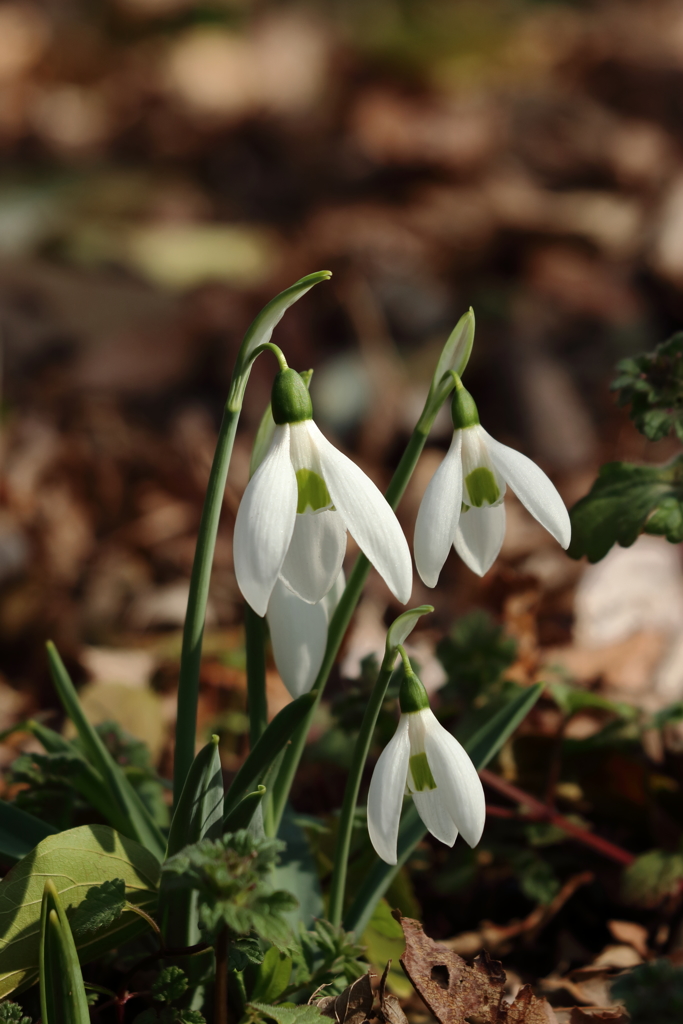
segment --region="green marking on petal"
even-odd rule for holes
[[[313,511],[331,506],[332,502],[326,485],[322,477],[313,470],[301,468],[296,473],[298,488],[298,496],[297,513],[302,514],[309,508]]]
[[[424,752],[410,756],[410,770],[414,786],[414,792],[421,792],[425,790],[433,790],[437,788],[437,785],[430,768],[426,753]]]
[[[500,491],[493,473],[489,468],[480,466],[467,475],[465,482],[471,505],[477,507],[495,504],[500,497]]]

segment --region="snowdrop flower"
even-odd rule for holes
[[[508,484],[526,508],[565,549],[569,546],[571,530],[568,512],[557,490],[542,470],[527,457],[493,439],[480,424],[477,409],[473,399],[458,380],[452,406],[452,416],[455,429],[450,449],[428,485],[418,513],[414,539],[415,561],[420,576],[427,586],[434,587],[452,544],[471,570],[481,576],[487,572],[500,552],[505,532],[504,494]]]
[[[485,800],[482,785],[474,765],[461,745],[438,721],[431,710],[424,686],[411,669],[403,648],[399,649],[404,660],[405,672],[399,695],[401,715],[396,733],[379,758],[372,777],[368,796],[367,815],[369,836],[376,852],[388,864],[397,864],[397,840],[404,793],[411,794],[417,810],[429,832],[448,846],[453,846],[459,832],[471,847],[476,846],[481,837],[485,820]]]
[[[276,581],[269,603],[266,617],[269,628],[275,664],[282,680],[293,699],[310,691],[314,683],[322,663],[327,643],[329,621],[337,605],[345,586],[344,572],[340,573],[333,587],[322,600],[314,604],[305,601],[298,596],[280,579]]]
[[[316,604],[331,590],[340,573],[348,530],[399,601],[407,604],[412,588],[412,567],[408,545],[395,514],[378,489],[356,465],[333,446],[314,423],[309,392],[300,375],[288,367],[276,374],[271,401],[275,430],[267,453],[247,486],[239,508],[234,531],[234,560],[237,582],[245,598],[257,614],[264,617],[278,577],[305,602]]]

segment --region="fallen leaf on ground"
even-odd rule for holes
[[[374,998],[369,972],[352,983],[337,996],[327,996],[317,1000],[315,1004],[322,1015],[330,1018],[341,1024],[360,1024],[367,1019],[371,1012]]]
[[[505,1002],[505,973],[500,963],[491,959],[485,951],[470,965],[450,949],[436,943],[424,934],[421,924],[413,919],[401,917],[399,912],[395,912],[396,919],[400,921],[406,940],[406,949],[401,963],[412,983],[429,1009],[441,1024],[542,1024],[555,1024],[557,1018],[546,1000],[537,998],[529,986],[522,988],[513,1002]]]
[[[398,997],[386,991],[386,981],[391,965],[391,959],[387,963],[381,978],[379,989],[379,1010],[377,1014],[378,1018],[385,1024],[408,1024],[408,1020],[400,1004]]]
[[[612,935],[617,942],[631,945],[640,955],[643,959],[647,958],[649,952],[648,945],[648,930],[642,925],[631,921],[611,920],[608,923],[608,927]]]

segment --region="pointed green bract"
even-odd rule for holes
[[[471,307],[459,320],[446,342],[440,356],[433,376],[431,390],[435,390],[441,381],[445,373],[452,371],[461,377],[467,365],[473,348],[475,329],[475,316]]]
[[[486,467],[480,466],[467,475],[465,482],[471,505],[478,507],[486,505],[494,505],[500,497],[500,492],[493,472]]]
[[[415,792],[422,792],[426,790],[435,790],[437,786],[430,768],[426,753],[422,752],[410,757],[409,765]]]
[[[387,657],[396,656],[398,647],[403,644],[415,627],[420,617],[434,611],[434,607],[430,605],[424,605],[405,611],[394,620],[387,633],[385,650]]]
[[[70,926],[53,881],[47,880],[44,887],[41,909],[40,948],[39,956],[40,976],[40,999],[42,1024],[90,1024],[89,1010],[80,966]]]

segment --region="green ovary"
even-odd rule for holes
[[[426,753],[422,752],[411,756],[409,764],[414,788],[413,792],[421,792],[425,790],[433,790],[437,788],[437,785],[430,768]]]
[[[465,482],[471,505],[477,507],[496,504],[501,494],[493,472],[486,467],[480,466],[467,475]]]
[[[312,470],[301,468],[296,473],[298,488],[298,496],[297,513],[302,514],[309,508],[313,511],[331,506],[332,502],[326,485],[321,476]]]

